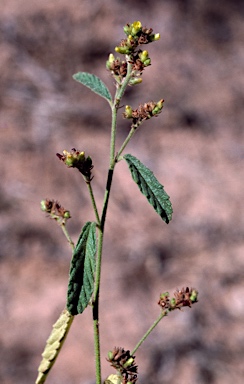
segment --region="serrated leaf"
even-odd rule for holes
[[[79,73],[73,75],[73,78],[87,87],[97,94],[106,99],[109,103],[112,101],[112,97],[108,89],[101,79],[94,75],[86,72],[77,72]]]
[[[135,157],[129,154],[122,156],[126,161],[128,165],[133,179],[138,186],[142,194],[146,197],[148,201],[163,220],[168,224],[172,217],[173,209],[168,195],[165,191],[163,185],[160,184],[154,175],[152,171],[148,168]]]
[[[67,335],[73,320],[73,316],[66,310],[64,310],[55,324],[53,325],[53,329],[46,343],[45,349],[42,354],[42,360],[38,368],[38,376],[35,383],[38,384],[43,384],[45,381],[59,353]]]
[[[71,260],[67,297],[67,309],[72,315],[81,314],[87,306],[92,295],[94,287],[95,258],[96,254],[96,222],[87,222],[83,227]]]

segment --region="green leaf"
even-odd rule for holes
[[[106,99],[109,103],[112,101],[112,97],[109,91],[106,86],[102,81],[101,79],[94,75],[89,73],[83,72],[77,72],[79,73],[73,75],[73,78],[77,81],[81,83],[102,97]]]
[[[82,229],[82,230],[72,257],[70,268],[70,274],[68,286],[67,299],[67,310],[73,315],[82,313],[87,306],[93,293],[94,285],[95,260],[96,254],[96,222],[87,222]]]
[[[38,376],[35,383],[38,384],[43,384],[46,380],[47,376],[51,369],[59,353],[67,335],[71,325],[74,317],[66,310],[64,310],[55,324],[53,325],[53,329],[48,339],[43,353],[42,354],[42,360],[38,368]]]
[[[145,195],[148,201],[163,220],[168,224],[172,217],[173,209],[168,195],[165,191],[163,185],[160,184],[154,175],[152,171],[143,164],[135,157],[129,154],[122,156],[126,161],[129,167],[133,179],[138,186],[143,195]]]

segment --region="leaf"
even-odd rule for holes
[[[73,75],[73,78],[77,81],[81,83],[102,97],[108,100],[109,104],[112,100],[112,97],[108,89],[101,79],[94,75],[89,73],[83,72],[77,72],[79,73]]]
[[[45,381],[59,353],[67,335],[71,325],[74,317],[66,310],[64,310],[57,321],[53,326],[53,329],[48,339],[43,353],[42,354],[42,360],[38,368],[38,376],[36,380],[35,384],[43,384]]]
[[[67,297],[67,309],[72,315],[81,314],[87,306],[92,295],[94,287],[95,258],[96,254],[96,222],[87,222],[83,227],[71,260]]]
[[[165,191],[163,185],[160,184],[154,175],[152,171],[143,164],[135,157],[129,154],[122,156],[126,161],[129,167],[133,179],[138,186],[143,195],[145,195],[148,201],[163,220],[168,224],[172,217],[173,209],[168,195]]]

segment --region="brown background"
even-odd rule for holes
[[[125,163],[119,163],[114,181],[107,223],[101,293],[101,328],[103,376],[113,373],[105,359],[107,351],[117,345],[131,350],[159,313],[157,302],[160,292],[188,285],[199,289],[199,303],[190,310],[173,313],[161,323],[137,354],[140,383],[212,384],[242,383],[244,342],[243,325],[244,304],[243,261],[243,119],[244,87],[243,64],[244,6],[242,1],[181,0],[177,1],[88,1],[69,0],[43,1],[1,0],[0,5],[0,147],[1,153],[0,220],[0,382],[6,384],[28,384],[34,382],[41,354],[52,325],[64,307],[71,252],[59,228],[40,211],[39,202],[45,197],[58,199],[73,215],[68,227],[75,242],[84,222],[94,219],[86,188],[78,172],[66,169],[54,154],[75,147],[92,156],[95,167],[93,185],[99,208],[102,202],[107,168],[110,125],[110,112],[107,102],[72,80],[72,75],[78,71],[88,71],[102,78],[114,94],[113,82],[105,68],[105,60],[123,36],[122,28],[126,23],[141,20],[142,24],[161,34],[161,40],[148,46],[153,65],[145,71],[142,85],[128,90],[123,103],[135,108],[143,102],[165,98],[165,108],[159,117],[144,124],[126,150],[139,158],[152,169],[171,197],[174,209],[173,221],[167,226],[156,215],[132,182]],[[47,383],[93,384],[94,376],[91,312],[88,308],[83,315],[76,318],[65,345]],[[129,128],[128,121],[119,118],[117,147],[125,138]]]

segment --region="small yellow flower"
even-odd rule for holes
[[[132,27],[131,34],[134,36],[138,34],[138,32],[140,32],[142,28],[142,25],[140,21],[136,21],[132,23]]]

